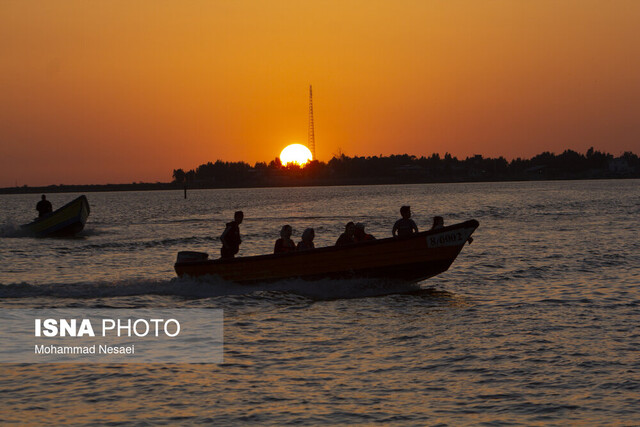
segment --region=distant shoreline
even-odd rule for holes
[[[479,179],[473,180],[469,179],[451,180],[411,180],[381,179],[374,182],[370,180],[302,180],[298,182],[269,182],[238,185],[223,185],[191,184],[186,190],[252,188],[275,188],[308,187],[357,186],[388,185],[433,184],[462,183],[516,182],[565,181],[598,180],[611,180],[640,179],[640,176],[606,176],[604,177],[592,177],[570,178],[565,177],[529,179],[495,179],[483,180]],[[112,184],[66,185],[8,187],[0,188],[0,194],[6,195],[17,194],[36,194],[102,192],[143,191],[158,191],[167,190],[184,191],[184,185],[173,182],[171,183],[146,183]]]
[[[335,156],[328,162],[313,160],[302,166],[294,164],[283,165],[278,157],[269,163],[259,162],[253,166],[244,162],[225,162],[220,160],[203,164],[192,170],[174,169],[171,182],[112,184],[28,186],[0,188],[0,194],[67,193],[90,192],[183,190],[196,189],[272,188],[324,186],[351,186],[446,183],[546,181],[610,179],[629,179],[640,178],[640,158],[629,151],[618,157],[594,150],[592,146],[584,155],[572,150],[565,150],[560,156],[546,151],[530,159],[515,159],[509,162],[503,157],[488,158],[478,155],[461,160],[447,153],[442,158],[435,152],[429,157],[418,157],[406,154],[399,155],[364,157]]]

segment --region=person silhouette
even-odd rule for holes
[[[53,211],[52,206],[52,205],[47,199],[46,201],[46,196],[43,194],[40,201],[36,204],[36,209],[39,213],[39,217],[42,217]]]
[[[365,224],[361,223],[356,223],[355,228],[356,226],[354,237],[356,242],[361,242],[366,241],[375,240],[375,236],[374,238],[371,234],[366,233],[365,228]]]
[[[418,228],[414,221],[411,219],[411,215],[410,206],[402,206],[400,211],[402,218],[396,221],[393,227],[392,232],[393,236],[402,238],[409,237],[413,234],[418,233]]]
[[[433,222],[431,230],[436,230],[444,227],[444,220],[442,216],[434,216],[433,218]]]
[[[234,220],[226,224],[226,228],[225,229],[220,237],[223,245],[221,249],[221,258],[233,258],[238,253],[241,240],[239,226],[243,221],[244,216],[242,211],[236,211],[234,215]]]
[[[343,246],[351,244],[356,243],[354,235],[356,228],[354,222],[348,222],[345,227],[345,232],[341,234],[336,242],[335,246]]]
[[[295,244],[291,238],[292,232],[292,227],[289,225],[284,225],[281,230],[280,234],[281,238],[277,239],[275,243],[274,250],[274,254],[281,253],[292,252],[296,250]]]
[[[313,228],[306,228],[302,234],[302,240],[298,243],[297,248],[298,251],[309,250],[315,248],[313,241],[314,237],[315,237],[315,233]]]

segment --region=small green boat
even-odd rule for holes
[[[82,231],[84,227],[90,212],[88,201],[86,196],[82,195],[57,210],[37,219],[30,223],[22,225],[21,228],[30,234],[40,237],[67,237],[72,236]]]

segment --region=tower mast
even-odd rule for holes
[[[312,91],[312,87],[310,84],[309,93],[309,117],[308,140],[308,146],[312,152],[313,160],[316,160],[315,140],[314,129],[313,108]]]

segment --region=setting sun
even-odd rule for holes
[[[305,164],[313,158],[310,150],[305,146],[301,144],[291,144],[282,150],[280,155],[280,159],[283,165],[286,165],[290,163],[295,163],[301,166]]]

